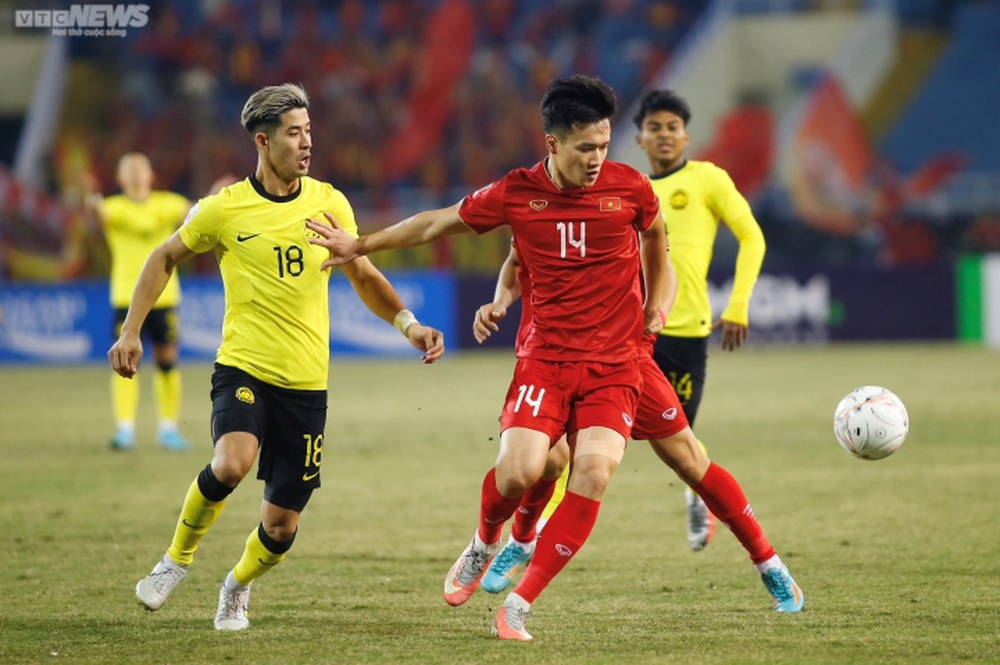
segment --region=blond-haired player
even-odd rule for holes
[[[252,582],[282,561],[295,540],[299,516],[319,483],[326,425],[329,352],[328,270],[321,266],[330,253],[310,243],[306,219],[334,214],[348,232],[357,235],[353,211],[345,196],[330,185],[308,177],[312,146],[307,93],[295,84],[264,87],[247,99],[241,121],[255,143],[258,159],[254,174],[195,205],[181,229],[153,252],[141,273],[120,337],[107,354],[114,370],[125,377],[134,377],[142,351],[139,330],[177,265],[201,252],[215,251],[226,293],[223,335],[212,379],[212,460],[189,486],[169,549],[135,588],[138,601],[149,610],[158,610],[185,578],[201,539],[218,517],[228,497],[260,457],[257,476],[265,483],[259,524],[250,531],[241,556],[221,585],[215,623],[216,630],[241,630],[250,626],[246,614]],[[429,364],[444,353],[442,333],[419,323],[403,304],[389,281],[365,257],[343,266],[343,271],[366,306],[383,320],[394,323]]]

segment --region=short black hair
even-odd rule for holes
[[[615,113],[617,102],[615,94],[611,87],[596,77],[579,74],[551,81],[540,103],[543,129],[548,134],[568,134],[575,127],[590,125],[611,118]]]
[[[641,130],[643,121],[647,116],[660,111],[667,111],[681,117],[686,127],[691,118],[690,108],[686,100],[678,95],[673,90],[653,90],[649,92],[642,98],[639,109],[633,119],[637,128]]]

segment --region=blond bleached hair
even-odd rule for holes
[[[270,136],[281,124],[281,117],[286,111],[302,108],[308,108],[309,104],[308,95],[300,85],[291,83],[264,87],[256,92],[247,100],[241,115],[241,123],[252,136],[261,130]]]

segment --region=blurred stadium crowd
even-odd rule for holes
[[[245,175],[252,167],[252,148],[237,120],[246,97],[259,86],[286,81],[301,82],[311,94],[314,149],[311,174],[344,190],[358,211],[362,231],[421,208],[447,204],[515,167],[533,164],[543,152],[536,105],[549,79],[581,71],[600,75],[618,91],[624,112],[640,92],[669,67],[688,34],[717,4],[735,5],[741,11],[863,10],[875,0],[339,0],[161,0],[151,4],[149,25],[121,39],[71,39],[62,115],[43,183],[34,188],[15,182],[5,169],[0,199],[0,244],[6,277],[47,279],[106,274],[106,258],[91,227],[77,221],[76,204],[88,186],[113,193],[115,162],[125,151],[140,150],[151,156],[159,187],[197,198],[222,174]],[[964,209],[907,208],[908,189],[887,185],[879,184],[884,219],[875,238],[870,232],[834,233],[802,223],[784,199],[765,186],[753,193],[755,209],[769,239],[769,261],[804,254],[832,260],[885,260],[885,237],[895,232],[898,249],[890,258],[894,264],[932,261],[961,250],[1000,250],[1000,215],[990,204]],[[996,9],[994,1],[898,0],[894,5],[904,29],[937,34],[945,54],[960,47],[957,12],[964,5]],[[740,171],[760,171],[765,180],[772,165],[740,149],[761,126],[777,123],[764,105],[730,123],[732,142],[723,123],[704,152]],[[1000,164],[951,152],[928,176],[936,188],[960,170],[1000,173]],[[887,130],[884,146],[897,157],[921,137],[936,106],[915,115],[902,135]],[[948,91],[951,117],[937,121],[960,126],[966,104],[955,103],[965,90]],[[1000,12],[987,13],[970,21],[985,25],[986,44],[1000,32]],[[971,142],[1000,156],[1000,135],[975,136]],[[982,63],[1000,72],[997,47],[981,55]],[[416,266],[453,260],[453,255],[412,258]],[[619,132],[631,132],[629,117],[618,118]],[[487,273],[497,266],[479,256]]]

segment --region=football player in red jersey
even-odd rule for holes
[[[631,437],[637,440],[648,440],[654,451],[688,486],[694,489],[729,528],[747,552],[779,612],[799,612],[805,597],[765,535],[740,485],[728,471],[708,458],[692,430],[678,395],[655,361],[652,352],[655,336],[648,334],[645,348],[640,356],[640,367],[643,383]],[[557,480],[569,462],[563,441],[552,448],[543,476],[524,495],[514,516],[511,534],[506,545],[492,562],[480,584],[489,593],[498,593],[507,588],[520,568],[530,561],[541,537],[540,518],[553,493]],[[475,337],[481,344],[497,330],[508,309],[519,297],[523,298],[522,316],[516,343],[517,348],[523,343],[525,331],[531,328],[532,315],[530,278],[521,265],[516,247],[512,247],[499,275],[493,301],[477,309],[473,327]]]
[[[500,453],[482,484],[479,524],[474,536],[446,576],[443,593],[448,604],[461,605],[473,594],[494,555],[500,550],[503,525],[511,518],[525,492],[542,476],[549,450],[565,433],[573,460],[566,497],[549,521],[526,574],[498,611],[493,632],[503,639],[531,640],[524,624],[534,600],[583,545],[592,530],[606,486],[622,458],[635,415],[641,382],[638,361],[645,333],[659,333],[676,290],[659,203],[647,178],[627,165],[606,160],[617,99],[609,86],[594,77],[579,75],[552,81],[540,104],[547,157],[533,167],[517,169],[448,208],[423,212],[371,235],[355,239],[337,228],[336,220],[308,222],[320,237],[309,241],[326,247],[332,256],[323,266],[339,265],[375,251],[426,244],[445,235],[464,232],[482,233],[509,225],[531,285],[532,316],[524,335],[501,417]]]

